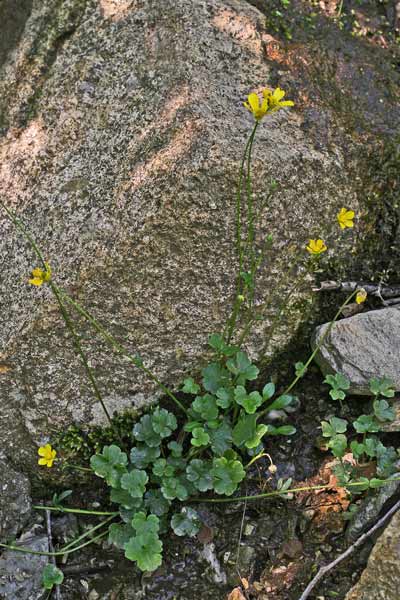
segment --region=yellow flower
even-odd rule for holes
[[[53,447],[49,444],[44,445],[38,449],[38,455],[42,458],[39,458],[38,463],[39,465],[43,466],[52,467],[54,461],[56,457],[57,452],[51,448]]]
[[[49,264],[45,262],[45,270],[38,268],[33,269],[32,273],[31,274],[31,279],[29,279],[29,283],[36,286],[40,286],[44,283],[50,281],[51,277],[51,269]]]
[[[346,208],[342,208],[338,214],[337,217],[339,224],[342,229],[349,228],[353,228],[354,224],[353,220],[355,215],[354,211],[348,210]]]
[[[310,238],[308,246],[306,246],[307,251],[311,254],[316,255],[318,255],[327,250],[327,246],[325,244],[323,240],[319,239],[315,240],[311,239]]]
[[[358,304],[362,304],[367,298],[367,293],[365,289],[364,288],[360,288],[357,292],[356,297],[356,303]]]
[[[294,106],[294,101],[282,101],[282,99],[285,95],[285,93],[281,88],[277,88],[273,91],[267,88],[262,91],[263,98],[261,102],[258,94],[254,93],[249,94],[247,100],[244,105],[253,115],[256,120],[261,120],[267,113],[276,111],[286,106]]]
[[[289,100],[283,102],[282,100],[285,95],[285,91],[278,87],[273,91],[266,89],[263,90],[263,96],[268,102],[268,112],[275,112],[280,109],[289,106],[294,106],[294,102]]]

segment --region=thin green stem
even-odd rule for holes
[[[254,246],[255,238],[254,226],[253,203],[251,179],[251,166],[252,150],[255,136],[259,122],[257,120],[251,135],[247,159],[247,177],[246,181],[247,199],[247,218],[248,232],[247,241],[252,287],[249,294],[249,302],[252,306],[254,295],[254,280],[253,280],[255,272],[255,250]]]
[[[13,212],[8,209],[2,201],[0,201],[0,204],[4,210],[7,214],[10,220],[15,226],[29,242],[38,258],[42,262],[42,266],[46,271],[46,263],[44,258],[37,244],[32,236],[28,230],[27,230],[22,222]]]
[[[243,270],[244,258],[242,243],[243,224],[242,219],[242,185],[244,172],[244,168],[248,154],[249,149],[253,142],[258,123],[257,121],[247,142],[240,166],[236,202],[236,239],[238,259],[238,269],[236,285],[236,295],[231,316],[228,320],[224,330],[223,337],[228,344],[232,337],[238,315],[240,311],[241,302],[242,302],[240,298],[242,286],[242,279],[241,274]]]
[[[95,377],[92,370],[89,365],[86,355],[82,348],[79,337],[75,330],[74,326],[62,301],[59,290],[56,284],[50,281],[50,287],[58,302],[61,314],[67,327],[71,334],[77,352],[80,358],[90,382],[97,400],[100,404],[112,429],[120,440],[122,442],[120,435],[114,424],[105,404],[101,394]]]
[[[349,295],[340,307],[321,338],[310,356],[304,366],[303,373],[311,363],[327,337],[332,329],[335,323],[339,317],[343,309],[351,300],[356,294],[358,290],[355,290]],[[293,380],[284,391],[281,395],[285,395],[289,393],[303,375],[299,373]],[[257,419],[258,419],[269,411],[268,407],[257,414]]]
[[[18,552],[31,554],[38,555],[48,556],[53,557],[66,555],[77,551],[97,541],[103,537],[108,534],[108,531],[102,533],[88,541],[74,548],[63,551],[50,552],[40,551],[35,551],[30,549],[26,547],[10,545],[0,543],[0,547],[1,547]]]
[[[58,303],[62,317],[67,327],[70,332],[77,352],[80,357],[87,375],[92,386],[94,393],[102,408],[110,425],[115,432],[121,442],[120,436],[113,423],[110,415],[105,405],[95,378],[93,373],[89,365],[85,354],[80,343],[79,337],[61,299],[57,286],[50,280],[49,285]],[[46,264],[42,253],[32,235],[23,224],[21,220],[17,217],[1,201],[1,205],[7,214],[10,220],[29,242],[37,256],[41,262],[43,267],[46,269]]]
[[[114,515],[103,521],[85,532],[77,538],[68,543],[67,545],[62,547],[60,550],[61,552],[61,550],[65,551],[79,543],[82,539],[86,538],[94,532],[111,522],[115,517],[117,515]]]
[[[76,514],[100,516],[111,516],[115,517],[120,513],[113,511],[115,512],[94,511],[90,510],[74,508],[68,508],[60,506],[33,505],[32,509],[39,510],[47,510],[57,512],[71,513]]]
[[[63,463],[62,468],[68,468],[84,472],[88,472],[93,473],[93,470],[89,468],[86,468],[81,466],[68,463]]]
[[[344,486],[334,486],[331,484],[324,484],[312,486],[307,486],[282,490],[276,490],[271,492],[249,496],[243,496],[224,498],[194,498],[190,499],[190,502],[212,503],[221,503],[238,502],[250,500],[261,500],[267,498],[277,497],[291,493],[296,493],[306,491],[312,491],[326,489],[345,489],[352,487],[364,486],[366,482],[352,482],[348,483]],[[391,479],[382,480],[382,485],[388,484],[394,481],[400,481],[400,479],[393,478]]]
[[[188,414],[187,410],[172,392],[172,391],[159,381],[157,377],[146,367],[138,357],[133,356],[110,334],[98,322],[94,317],[77,302],[64,291],[57,287],[60,296],[72,305],[78,313],[82,315],[96,330],[106,342],[115,352],[124,356],[133,364],[144,372],[150,379],[154,381],[161,390],[172,399],[175,404],[186,414]]]
[[[341,314],[344,308],[352,299],[357,293],[357,289],[346,298],[346,299],[339,308],[333,319],[328,326],[325,331],[317,345],[307,361],[304,366],[306,370],[322,346],[337,320]],[[285,390],[282,395],[288,394],[302,376],[303,375],[297,375],[289,386]]]

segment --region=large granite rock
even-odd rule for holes
[[[358,226],[363,241],[362,230],[374,231],[375,215],[364,191],[372,176],[366,166],[366,149],[395,130],[399,114],[395,91],[398,80],[389,53],[342,35],[334,22],[321,17],[320,29],[330,35],[316,37],[314,29],[286,47],[273,38],[261,11],[242,0],[163,0],[93,0],[31,0],[12,24],[0,79],[0,193],[3,200],[25,220],[52,265],[55,277],[135,352],[139,351],[147,365],[166,383],[176,387],[185,372],[197,366],[205,356],[207,334],[220,330],[229,313],[234,290],[235,258],[235,188],[241,152],[253,123],[241,102],[251,89],[280,84],[296,102],[295,110],[278,112],[260,126],[254,152],[254,187],[256,200],[264,199],[271,176],[283,187],[270,201],[261,222],[262,239],[270,231],[276,240],[272,258],[261,273],[259,302],[279,303],[288,286],[287,268],[308,238],[323,235],[330,247],[337,241],[336,213],[343,204],[371,216]],[[26,468],[36,466],[35,446],[50,432],[64,427],[72,421],[98,421],[102,418],[49,290],[29,287],[25,282],[35,261],[31,249],[1,213],[0,352],[0,441],[7,454]],[[106,353],[105,346],[83,325],[83,341],[110,412],[157,398],[160,392],[143,374]],[[293,339],[299,326],[312,311],[299,292],[275,342],[276,348]],[[264,353],[266,345],[265,323],[259,322],[247,345],[254,358]],[[384,210],[379,207],[383,254],[390,244],[396,220],[386,222]],[[347,231],[336,254],[337,264],[348,265],[354,238]],[[372,254],[359,242],[363,266]],[[14,0],[2,0],[8,15]],[[329,38],[331,46],[325,53],[322,47]],[[274,310],[266,312],[268,325]]]
[[[400,309],[393,307],[379,310],[371,311],[340,320],[332,328],[316,356],[316,360],[324,374],[331,373],[341,373],[347,377],[351,383],[350,393],[362,395],[371,395],[369,388],[369,379],[387,377],[392,381],[396,390],[400,392]],[[329,322],[317,328],[312,341],[313,349],[317,345],[329,326]]]
[[[23,528],[29,518],[31,511],[30,484],[28,478],[24,475],[15,471],[7,461],[0,459],[0,541],[5,542],[15,537],[18,532]]]
[[[397,512],[376,543],[369,558],[367,566],[358,582],[346,596],[345,600],[398,600],[399,596],[400,568],[400,512]]]

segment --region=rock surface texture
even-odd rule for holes
[[[42,572],[48,561],[48,557],[46,556],[31,554],[23,554],[7,550],[2,553],[0,560],[0,598],[7,600],[44,600],[49,593],[41,586]],[[33,532],[26,532],[17,542],[22,546],[28,547],[35,552],[49,552],[48,540],[46,535],[37,535]]]
[[[270,232],[276,242],[266,268],[261,271],[259,301],[277,304],[287,288],[287,267],[309,238],[323,236],[333,251],[337,237],[336,213],[343,203],[366,216],[356,231],[343,236],[335,261],[346,266],[353,245],[362,248],[379,215],[385,236],[399,221],[385,220],[385,208],[369,209],[364,185],[365,149],[393,134],[400,115],[395,92],[398,79],[387,51],[346,37],[324,16],[319,26],[287,46],[274,38],[261,11],[244,0],[162,0],[89,0],[25,0],[22,4],[6,49],[1,45],[0,112],[0,192],[2,200],[26,222],[51,263],[57,282],[78,298],[165,382],[173,387],[205,357],[207,334],[220,330],[229,313],[235,285],[235,189],[241,153],[252,126],[252,117],[241,105],[249,90],[281,85],[296,102],[295,110],[278,112],[260,126],[254,152],[254,186],[256,203],[265,197],[271,177],[281,185],[262,217],[260,242]],[[35,261],[31,249],[1,212],[0,254],[2,258],[0,354],[0,441],[7,454],[26,468],[36,466],[35,448],[51,430],[63,428],[72,421],[102,421],[102,414],[92,395],[49,289],[28,287],[26,281]],[[93,333],[82,324],[83,341],[110,412],[153,400],[160,393],[152,382],[108,353]],[[291,341],[307,312],[297,296],[278,339]],[[259,323],[247,346],[254,357],[264,353],[266,342],[265,323]],[[5,16],[12,13],[13,0],[2,0]],[[369,186],[373,175],[365,173]],[[268,311],[267,325],[274,312]]]
[[[15,471],[8,462],[4,460],[0,460],[0,541],[5,542],[14,537],[23,527],[29,518],[31,510],[30,485],[28,478],[24,475]]]
[[[376,543],[369,558],[367,566],[357,584],[346,596],[345,600],[398,600],[399,596],[400,566],[400,512],[397,512]]]
[[[316,360],[324,374],[331,373],[341,373],[347,377],[351,383],[350,393],[362,395],[371,395],[369,388],[370,379],[376,377],[380,378],[385,376],[392,381],[396,390],[400,392],[400,309],[392,307],[359,314],[336,322],[323,344],[317,355]],[[314,335],[313,348],[317,345],[329,325],[328,323],[318,327]]]

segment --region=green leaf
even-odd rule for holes
[[[252,364],[245,352],[238,351],[233,359],[229,359],[226,364],[229,371],[234,374],[237,379],[236,383],[240,385],[244,385],[247,380],[255,380],[259,374],[259,370],[256,366]]]
[[[362,457],[366,450],[365,445],[356,441],[352,441],[350,445],[350,449],[355,459],[358,460]]]
[[[245,478],[245,472],[242,463],[238,460],[229,460],[224,457],[213,459],[213,467],[211,470],[211,474],[213,478],[213,486],[216,493],[231,496],[237,488],[238,484]]]
[[[268,429],[268,434],[271,435],[283,435],[288,436],[292,435],[296,433],[296,429],[294,426],[290,425],[284,425],[277,427],[270,425],[269,424]]]
[[[162,477],[167,476],[165,477],[170,477],[174,475],[175,470],[173,466],[168,464],[166,459],[164,458],[160,458],[155,461],[155,462],[153,466],[152,473],[156,476],[161,478]]]
[[[162,563],[162,544],[157,535],[144,534],[144,535],[133,536],[125,546],[125,557],[129,560],[136,561],[138,568],[143,571],[155,571]]]
[[[230,377],[228,371],[218,363],[210,363],[207,367],[202,370],[203,377],[202,381],[204,389],[215,394],[219,388],[224,387],[230,383]]]
[[[203,396],[197,396],[192,405],[193,410],[199,414],[206,421],[210,421],[217,418],[218,414],[218,409],[215,397],[210,394],[206,394]]]
[[[158,447],[161,443],[161,437],[153,428],[153,421],[151,415],[146,414],[142,417],[138,423],[136,423],[133,429],[133,435],[136,440],[145,442],[148,446],[153,447]]]
[[[211,466],[210,462],[199,459],[193,459],[189,464],[186,469],[186,475],[188,480],[193,483],[196,489],[202,492],[204,492],[213,488],[213,481],[212,476],[210,472]]]
[[[192,432],[195,429],[200,427],[201,428],[202,428],[204,424],[199,421],[190,421],[184,425],[184,431],[188,432]]]
[[[110,498],[111,502],[117,503],[124,508],[129,510],[134,509],[140,508],[142,504],[142,500],[141,497],[134,497],[126,490],[117,488],[116,490],[115,488],[111,490]]]
[[[262,437],[268,432],[269,428],[269,426],[264,424],[261,424],[257,426],[256,431],[254,437],[249,440],[245,443],[246,448],[251,449],[256,448],[260,445]]]
[[[375,395],[382,395],[390,398],[394,396],[395,392],[393,388],[393,382],[389,379],[385,377],[381,378],[374,378],[370,380],[370,391]]]
[[[304,363],[300,362],[296,362],[295,365],[295,373],[296,377],[302,377],[306,374],[307,370],[307,369]]]
[[[177,498],[182,501],[186,500],[189,495],[187,488],[183,483],[181,479],[175,477],[163,478],[161,487],[161,491],[164,497],[169,500],[174,500]]]
[[[193,537],[197,534],[201,527],[201,522],[199,518],[198,513],[194,509],[187,507],[181,508],[181,513],[177,513],[172,516],[171,521],[171,526],[175,534],[179,536],[186,536]]]
[[[64,579],[64,575],[62,571],[52,563],[48,563],[44,568],[42,572],[42,584],[45,589],[50,590],[52,589],[54,585],[60,585]]]
[[[208,445],[210,441],[210,437],[208,433],[202,428],[197,428],[193,429],[192,434],[191,444],[196,447],[199,447]]]
[[[130,524],[122,524],[112,523],[109,527],[109,534],[108,538],[109,542],[113,544],[120,549],[124,549],[126,544],[127,544],[132,536],[134,536],[134,530]]]
[[[148,477],[147,472],[140,470],[135,469],[123,475],[121,479],[121,485],[122,489],[126,490],[134,498],[142,498],[144,494],[146,486],[148,482]]]
[[[150,447],[144,444],[140,444],[136,447],[132,448],[130,455],[130,461],[136,468],[141,469],[147,469],[148,465],[154,462],[160,455],[160,447]]]
[[[164,409],[157,408],[154,412],[151,417],[152,427],[155,433],[159,435],[163,438],[169,437],[172,433],[177,427],[177,422],[176,418],[174,414]]]
[[[119,447],[115,445],[105,446],[104,447],[101,454],[93,455],[90,460],[91,469],[96,473],[96,475],[102,478],[112,487],[118,487],[121,476],[126,472],[126,466],[128,462],[126,454],[121,451]]]
[[[231,345],[227,345],[224,341],[221,335],[217,334],[212,334],[209,338],[208,342],[210,346],[220,354],[227,356],[231,356],[238,351],[238,347]]]
[[[275,384],[272,382],[268,382],[264,387],[262,391],[262,395],[264,400],[268,400],[272,398],[275,393]]]
[[[232,430],[229,424],[225,420],[215,429],[210,429],[208,433],[209,433],[211,448],[215,455],[221,456],[230,448],[232,440]]]
[[[64,500],[72,494],[72,490],[65,490],[59,494],[55,493],[53,494],[52,501],[53,506],[56,506],[61,507]]]
[[[294,397],[290,395],[283,395],[281,396],[280,396],[268,406],[268,410],[280,410],[290,405],[293,401]]]
[[[137,535],[148,534],[157,534],[159,530],[159,526],[160,522],[159,518],[154,515],[147,516],[145,512],[137,512],[134,516],[132,520],[132,526],[135,530]]]
[[[389,404],[386,400],[378,400],[378,399],[373,402],[373,408],[375,416],[379,421],[393,421],[396,416],[395,410]]]
[[[327,375],[324,380],[324,383],[326,383],[332,387],[333,389],[337,389],[348,390],[350,387],[350,382],[348,378],[343,375],[339,373],[334,374],[336,375]]]
[[[240,385],[235,387],[234,394],[235,399],[236,403],[244,408],[247,414],[254,414],[259,406],[262,404],[263,400],[259,392],[255,391],[248,394],[244,386]]]
[[[183,446],[175,441],[170,441],[167,446],[171,451],[171,453],[173,457],[178,458],[182,456],[183,450]]]
[[[389,477],[393,474],[398,472],[397,461],[398,463],[398,455],[396,451],[393,447],[386,447],[381,444],[377,444],[376,450],[377,462],[377,474],[381,477]]]
[[[383,444],[380,441],[376,436],[366,438],[364,442],[365,453],[371,458],[377,456],[377,452],[379,452],[379,448],[384,448]]]
[[[325,421],[321,421],[322,433],[322,437],[331,437],[337,434],[346,432],[348,424],[346,420],[335,417],[330,417],[329,422]]]
[[[252,440],[256,434],[256,415],[246,415],[240,418],[233,430],[233,441],[236,446],[240,448],[244,446],[247,441]]]
[[[339,389],[333,389],[329,391],[329,394],[333,400],[344,400],[346,397],[346,395],[344,391]]]
[[[184,381],[184,386],[183,384],[182,390],[184,393],[188,394],[197,395],[200,390],[200,385],[196,384],[193,378],[186,378]]]
[[[332,454],[337,458],[342,458],[346,452],[347,446],[347,437],[343,434],[337,434],[331,438],[327,446],[332,450]]]
[[[216,403],[221,408],[225,409],[229,408],[232,404],[233,400],[233,392],[232,388],[219,388],[216,393],[217,398]]]
[[[156,489],[157,490],[149,490],[145,495],[145,506],[149,509],[151,513],[159,517],[168,513],[171,503],[170,501],[163,496],[160,490]]]
[[[375,420],[374,416],[370,415],[361,415],[353,424],[353,426],[358,433],[374,433],[380,431],[380,424]]]

